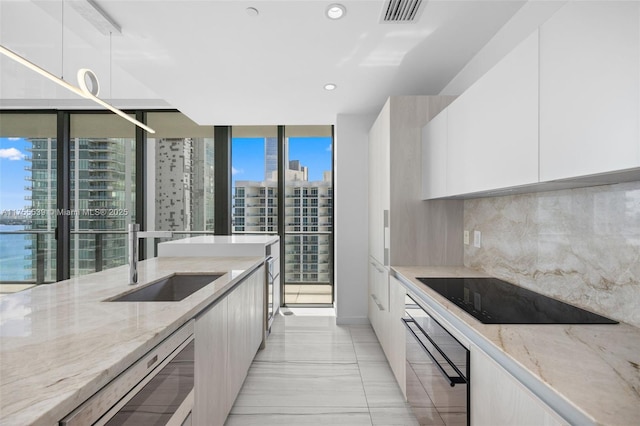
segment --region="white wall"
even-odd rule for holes
[[[335,292],[337,324],[368,324],[368,300],[367,296],[368,286],[367,278],[368,274],[368,132],[377,115],[359,115],[339,114],[336,121],[334,154],[335,192],[334,216],[335,220]]]
[[[530,1],[525,4],[463,68],[441,91],[439,95],[460,95],[527,37],[566,3],[566,0],[557,0],[553,1]]]

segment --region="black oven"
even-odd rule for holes
[[[470,425],[470,388],[469,384],[470,372],[470,354],[468,349],[464,346],[410,296],[407,294],[405,301],[405,315],[402,320],[407,328],[406,367],[406,378],[407,398],[420,424]]]

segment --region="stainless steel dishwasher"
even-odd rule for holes
[[[469,385],[470,373],[470,352],[408,294],[405,300],[405,315],[402,320],[407,328],[406,351],[406,378],[407,398],[420,424],[470,425],[470,389]]]
[[[189,423],[189,416],[193,406],[194,368],[194,341],[193,337],[194,321],[191,320],[154,348],[86,401],[60,422],[61,426],[105,425],[109,426],[122,425],[161,425],[178,426]]]

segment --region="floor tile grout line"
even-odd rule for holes
[[[349,328],[349,332],[351,339],[351,344],[352,342],[354,352],[356,357],[356,361],[360,378],[361,384],[362,384],[362,388],[367,406],[367,411],[368,411],[371,424],[373,426],[373,418],[371,413],[371,409],[367,395],[366,388],[365,390],[364,380],[362,376],[362,372],[360,368],[360,363],[357,354],[355,346],[355,342],[353,340],[353,336],[351,328]]]

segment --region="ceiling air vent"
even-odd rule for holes
[[[423,3],[426,3],[426,0],[386,0],[383,7],[383,12],[381,22],[388,23],[410,23],[416,21],[422,8]]]

